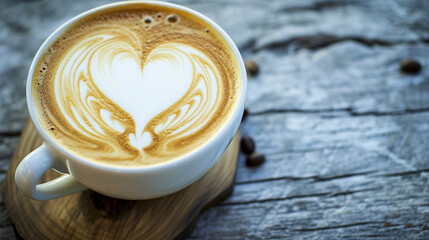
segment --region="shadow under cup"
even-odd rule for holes
[[[111,197],[136,200],[141,199],[150,199],[166,195],[182,189],[195,181],[210,169],[225,150],[235,134],[240,124],[243,112],[247,81],[245,68],[239,51],[229,36],[215,23],[201,14],[185,7],[173,4],[160,2],[121,2],[106,5],[93,9],[79,15],[67,22],[55,31],[43,44],[37,53],[32,63],[27,81],[27,102],[31,119],[38,134],[43,139],[43,145],[30,154],[20,163],[15,174],[16,182],[21,191],[33,199],[44,200],[60,197],[89,188],[97,192]],[[206,23],[219,34],[231,49],[238,67],[240,88],[234,104],[222,125],[209,139],[199,146],[173,160],[146,166],[130,166],[111,165],[89,160],[71,151],[60,144],[48,133],[49,129],[40,122],[33,97],[33,76],[37,73],[39,60],[46,50],[57,39],[75,23],[92,15],[109,10],[143,6],[164,8],[180,13],[185,13]],[[41,177],[50,167],[69,174],[43,184],[36,184]]]

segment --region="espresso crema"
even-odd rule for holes
[[[241,86],[240,71],[238,63],[233,51],[224,38],[212,26],[195,16],[180,10],[141,3],[136,3],[107,9],[87,16],[68,27],[45,49],[38,61],[32,83],[32,95],[39,121],[53,139],[66,150],[84,159],[113,165],[130,166],[139,166],[155,164],[176,159],[200,147],[217,133],[231,116],[238,102]]]

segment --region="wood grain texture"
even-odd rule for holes
[[[429,78],[429,26],[426,22],[429,10],[429,0],[373,0],[369,1],[349,0],[173,0],[171,1],[197,10],[214,20],[228,33],[239,48],[245,60],[257,60],[260,73],[249,80],[246,104],[250,114],[242,129],[244,134],[255,137],[257,151],[266,154],[266,162],[258,168],[246,168],[243,155],[239,159],[234,193],[222,204],[209,209],[202,214],[190,239],[424,239],[429,239]],[[47,0],[23,1],[5,0],[0,2],[0,52],[8,57],[0,59],[0,160],[4,163],[0,169],[0,177],[4,176],[20,132],[28,116],[25,104],[25,79],[31,61],[37,49],[51,32],[69,18],[85,10],[110,1],[106,0],[51,1]],[[423,66],[422,71],[415,75],[404,75],[398,69],[402,58],[416,58]],[[3,218],[0,227],[1,238],[15,240],[9,219]],[[7,211],[3,206],[0,201],[0,212]]]
[[[132,201],[110,198],[89,190],[58,199],[46,201],[37,201],[27,198],[17,189],[14,179],[15,170],[20,161],[30,152],[42,144],[30,122],[28,122],[23,132],[13,157],[4,183],[2,192],[5,205],[18,234],[25,239],[161,239],[185,238],[191,234],[197,217],[202,210],[222,200],[232,192],[233,181],[235,173],[239,146],[239,133],[237,133],[230,145],[218,161],[208,173],[192,184],[179,192],[157,199],[141,201]],[[58,173],[52,171],[47,173],[41,178],[43,182],[58,177]]]

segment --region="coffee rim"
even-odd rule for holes
[[[65,161],[72,159],[88,166],[96,168],[101,168],[108,171],[113,171],[117,172],[119,170],[132,173],[141,172],[151,172],[155,170],[163,170],[181,163],[207,148],[214,147],[212,146],[218,136],[225,135],[224,131],[227,131],[234,122],[235,115],[239,114],[239,120],[244,110],[244,103],[247,91],[247,77],[243,60],[237,47],[228,34],[216,23],[205,15],[187,7],[172,3],[156,1],[145,1],[139,0],[137,1],[132,1],[109,3],[88,10],[75,16],[64,23],[48,36],[36,53],[29,70],[26,86],[26,99],[29,112],[34,127],[44,142],[53,147],[65,157]],[[35,73],[36,66],[45,50],[49,47],[52,42],[70,26],[79,20],[103,10],[110,9],[121,6],[133,5],[138,4],[165,7],[183,11],[188,13],[200,19],[211,26],[219,33],[229,46],[234,54],[239,67],[241,84],[240,93],[231,114],[216,134],[201,145],[178,157],[167,161],[148,165],[134,166],[129,166],[110,164],[103,164],[97,161],[88,160],[75,154],[63,147],[52,137],[48,134],[46,129],[42,127],[34,104],[32,90],[33,77]],[[239,123],[235,129],[234,127],[234,132],[238,131]]]

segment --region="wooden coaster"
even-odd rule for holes
[[[189,236],[192,232],[199,214],[205,209],[225,199],[233,191],[233,182],[237,164],[239,145],[239,131],[236,135],[226,151],[210,171],[194,183],[179,192],[157,199],[138,201],[121,200],[108,197],[89,190],[53,200],[45,201],[30,200],[17,189],[14,178],[15,170],[21,159],[42,143],[29,120],[25,127],[11,161],[10,166],[2,187],[3,198],[11,220],[18,234],[25,239],[162,239],[180,239]],[[46,173],[42,178],[43,182],[54,178],[59,175],[53,170]]]

